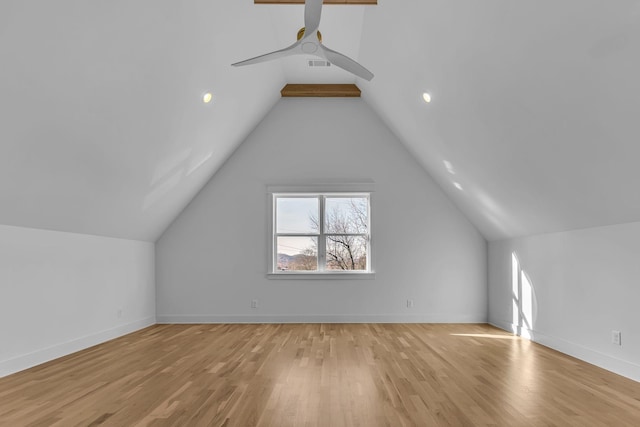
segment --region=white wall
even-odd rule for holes
[[[82,349],[155,323],[154,243],[152,243],[0,225],[0,377]],[[123,312],[118,316],[119,308]]]
[[[487,320],[486,241],[447,198],[365,103],[359,99],[282,99],[156,243],[157,313],[159,322],[324,321],[381,321],[480,322]],[[266,278],[268,237],[267,225],[267,185],[333,182],[373,181],[375,186],[372,202],[372,228],[376,276],[374,280],[270,280]],[[251,299],[259,299],[259,309],[250,309]],[[406,299],[414,299],[414,309],[406,308]]]
[[[516,255],[522,271],[532,290],[524,293],[525,303],[530,296],[532,301],[528,328],[525,324],[523,334],[531,334],[533,340],[602,367],[640,381],[640,222],[620,225],[594,228],[493,242],[489,243],[489,300],[490,322],[509,331],[515,329],[512,307],[512,254]],[[618,346],[611,343],[611,330],[622,331],[622,345]]]

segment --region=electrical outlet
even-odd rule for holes
[[[612,330],[611,341],[612,339],[612,344],[621,346],[621,333],[620,331]]]
[[[407,308],[413,308],[414,306],[414,301],[412,299],[408,299],[407,302]]]
[[[258,307],[258,301],[257,299],[253,299],[251,302],[251,308],[253,309],[257,309]]]

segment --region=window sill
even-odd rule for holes
[[[337,273],[269,273],[265,276],[270,280],[375,280],[375,272],[363,273],[341,273],[335,272]]]

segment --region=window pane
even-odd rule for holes
[[[361,236],[326,236],[326,270],[367,270],[367,239]]]
[[[325,233],[351,233],[368,234],[368,199],[364,197],[327,197],[325,204]]]
[[[277,222],[276,227],[277,233],[292,233],[311,234],[318,233],[319,201],[317,197],[300,197],[294,198],[278,197],[276,200],[276,214]]]
[[[283,237],[281,236],[277,238],[277,270],[284,271],[288,270],[295,271],[306,271],[318,269],[317,245],[317,237]]]

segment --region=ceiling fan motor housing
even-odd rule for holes
[[[304,37],[305,31],[305,27],[303,27],[298,31],[297,35],[297,39],[298,41],[302,39]],[[317,31],[317,36],[320,43],[322,43],[322,36],[320,31]]]

